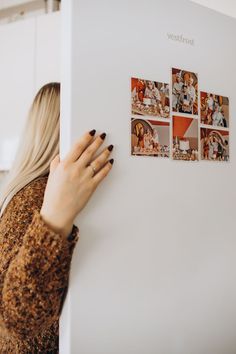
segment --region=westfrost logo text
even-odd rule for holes
[[[194,44],[194,39],[190,39],[185,37],[181,34],[182,35],[178,35],[171,33],[167,33],[167,36],[169,40],[173,40],[174,41],[179,42],[190,45],[194,46],[195,42]]]

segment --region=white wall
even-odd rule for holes
[[[36,51],[35,58],[36,62],[35,67],[35,92],[43,85],[51,81],[60,81],[61,75],[61,26],[60,21],[61,19],[60,12],[56,12],[42,16],[38,16],[36,20]]]
[[[9,161],[14,153],[16,146],[17,140],[22,129],[22,126],[29,106],[33,97],[34,89],[35,67],[35,19],[29,19],[23,22],[0,26],[0,40],[1,46],[0,53],[0,94],[1,98],[0,113],[0,122],[1,126],[0,133],[0,169],[5,167],[9,168]],[[9,146],[14,146],[9,155]]]
[[[63,106],[71,115],[63,115],[62,122],[67,136],[62,146],[64,152],[86,130],[95,128],[100,132],[107,131],[106,144],[115,143],[115,162],[112,172],[77,219],[80,230],[80,240],[74,254],[69,293],[64,311],[67,321],[62,318],[60,332],[62,354],[235,354],[236,342],[236,318],[235,314],[236,282],[235,197],[236,157],[235,122],[233,114],[236,110],[235,75],[236,44],[233,39],[236,33],[236,21],[184,0],[175,1],[147,0],[123,0],[112,2],[108,0],[69,0],[64,4],[66,17],[63,22],[70,41],[67,53],[68,77],[64,66],[63,86],[69,88],[71,95],[63,95]],[[200,88],[230,96],[231,124],[231,160],[229,164],[206,162],[192,163],[130,156],[130,76],[141,77],[165,82],[170,80],[170,70],[172,66],[198,72]],[[195,47],[167,40],[167,32],[179,33],[195,40]]]
[[[0,26],[0,41],[1,45],[0,52],[0,94],[1,98],[0,113],[0,122],[1,126],[0,133],[0,169],[9,169],[17,147],[17,143],[26,119],[30,105],[38,89],[44,84],[50,81],[60,81],[60,57],[61,53],[60,42],[60,12],[40,16],[36,18],[27,19],[22,21]]]

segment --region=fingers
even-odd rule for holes
[[[101,181],[106,177],[112,168],[113,162],[114,164],[114,159],[112,159],[108,161],[102,169],[97,173],[95,175],[92,179],[95,186],[95,189]]]
[[[101,135],[97,136],[93,142],[87,147],[81,155],[78,161],[76,162],[81,166],[85,167],[90,163],[93,156],[99,148],[103,143],[106,136],[106,133],[102,133]]]
[[[93,177],[94,173],[96,173],[104,166],[108,159],[113,149],[113,145],[109,145],[108,147],[103,150],[104,151],[100,153],[100,155],[95,158],[86,168],[88,175],[88,176]]]
[[[63,161],[67,163],[72,163],[78,160],[78,159],[86,148],[90,145],[96,132],[96,130],[92,130],[92,131],[86,133],[76,142],[74,144],[69,152]]]

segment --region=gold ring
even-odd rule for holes
[[[93,177],[95,175],[96,171],[95,167],[90,164],[89,166],[92,168],[93,172]]]

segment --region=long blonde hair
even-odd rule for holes
[[[14,195],[21,189],[33,180],[49,174],[50,163],[59,152],[60,116],[60,83],[53,82],[45,85],[40,89],[36,95],[30,108],[28,116],[19,144],[18,148],[12,167],[7,176],[0,195],[0,216],[2,215],[4,210]]]

